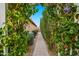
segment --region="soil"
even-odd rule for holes
[[[51,50],[48,50],[49,56],[56,56],[56,54],[55,49]]]
[[[33,46],[29,46],[29,47],[28,51],[27,56],[32,56],[33,50]]]

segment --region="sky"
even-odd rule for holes
[[[39,4],[39,5],[36,6],[37,9],[38,7],[38,12],[37,12],[29,18],[31,18],[31,19],[37,26],[38,28],[40,25],[40,19],[42,18],[42,14],[45,9],[45,7],[44,7]]]
[[[37,9],[38,7],[38,12],[37,12],[33,15],[30,17],[33,22],[39,27],[40,25],[40,20],[42,17],[42,12],[46,9],[44,7],[39,4],[39,5],[36,6]],[[5,20],[5,11],[4,4],[0,4],[0,28]]]

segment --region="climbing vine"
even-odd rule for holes
[[[43,14],[43,18],[41,20],[41,25],[40,23],[41,28],[40,26],[43,36],[48,44],[48,45],[51,50],[55,48],[54,47],[57,47],[55,49],[56,51],[56,55],[63,55],[61,56],[66,55],[66,56],[69,55],[79,55],[78,53],[79,53],[78,51],[79,47],[79,24],[74,22],[74,15],[76,14],[76,10],[77,6],[73,4],[45,4],[44,7],[45,5],[46,9]]]
[[[35,5],[37,4],[23,4],[25,3],[21,4],[17,3],[18,4],[5,4],[7,5],[6,9],[7,13],[6,11],[7,16],[6,14],[6,19],[5,26],[1,28],[0,29],[0,55],[4,55],[15,56],[26,55],[28,51],[28,45],[29,47],[28,43],[29,45],[28,41],[30,40],[30,36],[28,35],[28,31],[25,31],[24,27],[23,29],[23,26],[26,22],[28,25],[29,20],[30,22],[29,18],[30,16],[36,12],[37,12],[37,9],[35,9]]]

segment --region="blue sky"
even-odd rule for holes
[[[35,7],[39,9],[38,12],[37,12],[33,15],[30,17],[33,22],[39,27],[40,25],[40,18],[42,18],[42,12],[46,9],[44,7],[39,4],[40,5],[38,5]],[[4,9],[1,3],[0,6],[1,7],[0,10],[0,26],[1,28],[2,24],[5,20],[5,11],[4,13],[5,7]]]
[[[42,17],[42,12],[46,9],[44,7],[39,4],[39,5],[36,6],[37,9],[38,7],[38,12],[37,12],[33,15],[30,17],[33,22],[39,27],[40,25],[40,20]]]

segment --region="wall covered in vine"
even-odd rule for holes
[[[56,55],[63,55],[61,56],[66,55],[66,56],[75,55],[79,55],[79,49],[78,51],[79,47],[79,24],[74,22],[74,18],[76,13],[77,6],[73,4],[44,4],[43,6],[47,7],[46,8],[46,9],[43,14],[43,18],[41,20],[40,26],[42,34],[48,44],[49,49],[51,49],[51,50],[55,48]],[[79,17],[78,15],[77,18]]]
[[[37,12],[37,9],[35,9],[35,5],[37,4],[23,4],[25,3],[21,4],[17,3],[18,4],[6,4],[6,19],[5,26],[2,28],[0,28],[0,43],[1,41],[0,46],[0,55],[4,55],[15,56],[26,55],[28,51],[28,49],[29,43],[28,43],[30,39],[30,36],[28,35],[28,31],[25,31],[25,29],[23,27],[24,24],[29,22],[30,21],[29,18],[30,16],[36,12]]]

